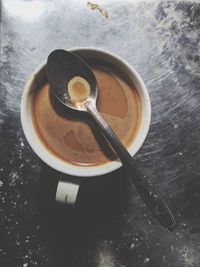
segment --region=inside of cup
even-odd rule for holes
[[[28,81],[25,88],[22,99],[21,112],[22,125],[26,136],[29,143],[38,156],[45,162],[52,167],[57,170],[61,172],[76,176],[87,177],[101,175],[108,173],[117,169],[122,165],[119,160],[115,160],[101,165],[93,166],[78,166],[68,163],[57,157],[52,153],[42,144],[37,135],[35,131],[32,119],[32,103],[35,90],[40,87],[41,84],[47,81],[46,69],[46,65],[42,64],[39,68],[35,70],[33,74]],[[78,48],[70,51],[83,58],[81,59],[92,60],[100,60],[111,65],[115,65],[124,72],[135,85],[141,100],[142,112],[141,121],[137,135],[133,142],[129,147],[128,150],[132,156],[138,151],[144,141],[147,134],[149,128],[150,118],[150,103],[148,93],[144,84],[142,80],[136,71],[126,62],[117,56],[107,52],[101,50],[89,48]]]

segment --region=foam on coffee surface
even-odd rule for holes
[[[68,93],[70,97],[72,103],[76,104],[77,103],[81,103],[85,101],[89,97],[90,93],[90,86],[88,82],[83,78],[79,76],[75,76],[68,82],[67,87]]]
[[[99,165],[109,161],[116,157],[114,153],[110,148],[103,137],[99,128],[92,124],[92,120],[86,120],[72,114],[64,108],[64,111],[60,112],[58,107],[53,103],[48,83],[38,90],[35,96],[33,107],[33,113],[36,129],[39,137],[46,147],[50,151],[55,155],[63,160],[76,165]],[[137,133],[140,124],[141,110],[141,106],[139,97],[134,85],[128,83],[119,75],[114,72],[95,67],[93,70],[97,80],[99,91],[97,103],[97,107],[103,117],[111,127],[126,147],[128,147],[135,137]]]

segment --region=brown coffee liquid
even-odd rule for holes
[[[33,112],[34,122],[39,138],[53,154],[67,162],[77,165],[100,165],[116,158],[116,156],[112,150],[108,145],[99,128],[95,124],[90,117],[84,117],[79,112],[72,114],[70,110],[60,106],[52,96],[49,88],[49,84],[45,84],[36,92],[33,104]],[[135,137],[137,133],[140,124],[141,110],[141,106],[139,97],[134,85],[127,82],[118,74],[114,72],[106,70],[102,68],[92,67],[97,80],[99,90],[97,103],[97,107],[103,117],[111,127],[125,146],[128,147]]]

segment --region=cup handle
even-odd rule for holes
[[[80,186],[81,179],[76,177],[72,177],[62,174],[58,182],[55,199],[58,203],[66,204],[67,205],[73,207],[75,206],[78,193]]]

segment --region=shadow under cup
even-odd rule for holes
[[[71,164],[57,157],[52,153],[49,150],[41,141],[35,129],[32,113],[32,106],[35,92],[47,81],[46,66],[45,64],[41,64],[32,74],[26,84],[23,94],[21,104],[21,120],[24,133],[30,145],[35,152],[43,161],[56,170],[65,174],[83,177],[89,177],[101,175],[109,173],[117,169],[122,166],[121,162],[117,159],[113,161],[100,165],[90,166],[80,166]],[[137,134],[133,141],[128,148],[129,153],[134,156],[143,143],[147,135],[150,123],[151,112],[150,99],[146,88],[139,74],[126,62],[124,60],[113,54],[99,49],[89,48],[78,48],[69,50],[84,59],[91,61],[99,61],[109,65],[116,66],[118,70],[125,74],[132,84],[134,84],[137,90],[140,99],[141,107],[141,119]]]

